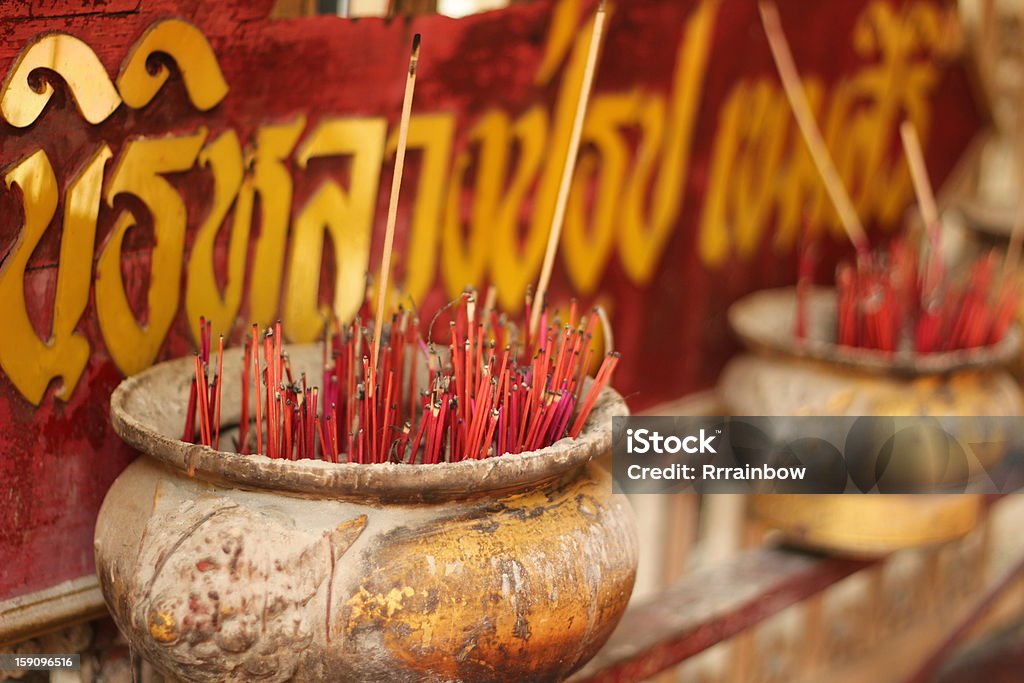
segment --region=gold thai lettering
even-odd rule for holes
[[[204,315],[210,322],[213,335],[226,334],[232,329],[241,305],[253,204],[253,193],[250,186],[245,193],[241,193],[244,173],[242,150],[236,133],[230,129],[219,136],[199,153],[199,163],[209,167],[213,178],[213,190],[210,212],[198,230],[190,253],[185,295],[185,309],[194,340],[200,339],[199,318]],[[234,209],[228,244],[226,283],[222,292],[218,285],[214,260],[214,247],[217,236],[233,205]]]
[[[624,270],[635,283],[646,284],[653,275],[673,227],[677,224],[687,181],[690,151],[697,110],[710,54],[712,34],[719,4],[718,0],[704,0],[687,23],[677,52],[668,115],[660,98],[649,96],[642,101],[637,121],[643,132],[636,168],[627,182],[624,194],[619,245],[619,253]],[[656,162],[659,164],[650,202],[646,200]],[[646,217],[644,207],[650,204],[650,216]]]
[[[632,123],[637,98],[632,95],[604,96],[595,100],[588,113],[582,133],[583,148],[578,159],[568,202],[562,237],[562,258],[574,290],[585,297],[596,290],[611,254],[618,222],[618,196],[625,179],[630,151],[620,133],[620,128]],[[596,184],[592,208],[587,206],[587,189],[592,183]]]
[[[946,58],[942,48],[940,10],[930,3],[916,2],[898,16],[886,2],[871,3],[855,24],[853,46],[867,66],[839,80],[827,91],[814,77],[803,78],[840,174],[849,189],[862,221],[893,226],[913,195],[903,156],[891,153],[898,145],[896,130],[901,119],[910,119],[925,136],[930,128],[928,100],[938,80],[936,60]],[[707,193],[700,221],[698,247],[703,264],[720,267],[731,255],[742,260],[752,258],[770,225],[775,225],[773,245],[778,252],[790,249],[805,215],[812,226],[840,236],[843,232],[837,216],[825,197],[823,187],[797,132],[780,86],[775,79],[758,79],[739,82],[729,94],[719,116]]]
[[[0,312],[9,327],[0,343],[0,366],[26,399],[38,403],[58,376],[57,398],[69,397],[88,362],[89,344],[76,327],[88,303],[92,253],[99,251],[95,277],[96,316],[106,349],[121,372],[134,373],[153,363],[180,308],[187,201],[164,176],[187,172],[210,189],[191,213],[199,217],[185,275],[184,314],[194,337],[199,314],[210,318],[216,332],[228,333],[239,318],[267,325],[280,317],[291,341],[317,340],[330,313],[351,320],[363,303],[382,170],[396,143],[385,119],[329,116],[314,122],[308,135],[305,115],[261,124],[246,141],[229,128],[204,147],[205,131],[179,137],[129,139],[103,184],[110,149],[102,145],[66,187],[52,328],[45,342],[30,319],[24,283],[29,260],[59,206],[59,182],[43,150],[28,155],[7,171],[6,186],[21,190],[25,222],[0,268]],[[454,297],[467,285],[495,284],[501,309],[518,312],[542,262],[591,34],[581,25],[588,5],[581,0],[561,0],[555,6],[533,83],[556,96],[553,105],[532,101],[514,113],[496,106],[483,110],[456,144],[456,117],[450,112],[416,113],[409,128],[410,174],[403,200],[393,296],[420,303],[439,282]],[[682,27],[668,91],[637,87],[594,93],[587,115],[562,238],[561,263],[574,293],[614,305],[601,290],[602,278],[616,257],[628,282],[644,287],[656,273],[685,206],[695,128],[722,0],[698,0]],[[880,0],[868,4],[853,28],[851,44],[862,66],[826,86],[806,73],[805,85],[839,169],[865,222],[894,225],[910,199],[911,185],[895,139],[898,120],[909,117],[925,136],[931,124],[930,102],[944,54],[941,9],[929,2],[915,0],[898,12]],[[707,268],[753,259],[764,246],[790,251],[805,214],[818,229],[840,235],[841,228],[795,126],[777,79],[767,74],[734,83],[717,115],[701,206],[686,208],[696,219],[696,255]],[[123,63],[115,88],[90,46],[66,34],[45,34],[29,43],[9,70],[0,93],[0,116],[22,129],[39,119],[57,87],[66,87],[86,123],[101,123],[123,103],[136,110],[153,101],[175,68],[193,108],[207,112],[226,97],[229,90],[210,44],[199,30],[182,20],[155,22],[135,43]],[[156,246],[149,252],[121,253],[127,231],[152,228]],[[299,207],[294,200],[295,175],[312,172],[324,178]],[[101,246],[95,244],[97,220],[114,226]],[[144,298],[134,288],[146,266],[151,270]],[[44,69],[39,91],[29,86],[29,74]],[[154,53],[168,57],[175,65],[147,65]],[[46,69],[64,80],[47,82]]]
[[[583,14],[583,5],[581,0],[561,0],[554,7],[542,58],[535,74],[534,81],[537,85],[545,85],[551,81],[573,44],[577,40],[580,33],[579,25]]]
[[[455,130],[453,118],[448,114],[414,114],[410,120],[407,143],[409,151],[420,150],[419,174],[415,192],[412,199],[409,239],[406,251],[409,255],[404,264],[404,294],[413,302],[422,301],[435,281],[444,196]],[[386,155],[393,155],[397,145],[397,131],[392,131],[387,142]]]
[[[279,307],[292,202],[293,182],[291,174],[285,162],[291,155],[305,126],[305,116],[299,116],[290,121],[261,127],[256,134],[251,187],[246,179],[241,192],[252,192],[260,201],[259,235],[254,247],[252,272],[259,275],[250,278],[249,299],[249,319],[263,327],[274,322]]]
[[[443,230],[442,277],[451,296],[455,296],[467,286],[484,280],[490,261],[490,244],[493,234],[503,230],[514,230],[518,216],[512,215],[512,226],[503,225],[499,207],[502,203],[501,191],[506,185],[506,171],[512,135],[518,135],[523,144],[538,139],[536,135],[523,135],[521,130],[512,134],[508,114],[493,108],[486,112],[467,135],[468,147],[456,156],[448,191],[448,198]],[[518,163],[509,192],[504,197],[504,206],[517,205],[522,196],[523,178],[532,179],[538,165],[538,154],[532,153]],[[476,170],[472,191],[469,195],[469,220],[463,220],[462,211],[467,170],[475,163]]]
[[[522,308],[527,289],[535,280],[542,262],[568,146],[574,114],[592,31],[585,29],[572,47],[562,76],[549,133],[540,109],[533,106],[521,119],[522,144],[538,151],[539,160],[542,164],[533,195],[532,212],[526,222],[525,231],[521,229],[520,206],[506,204],[506,212],[494,227],[490,250],[492,281],[497,290],[499,306],[514,313]],[[520,161],[520,170],[526,170],[525,159]],[[527,179],[531,185],[535,181],[531,177]]]
[[[107,349],[115,365],[126,375],[137,373],[152,364],[161,347],[179,306],[186,220],[186,207],[180,195],[163,175],[188,171],[194,163],[206,136],[206,130],[191,135],[133,139],[126,144],[112,171],[106,190],[106,203],[113,209],[119,195],[131,195],[145,207],[145,216],[137,215],[131,206],[122,207],[98,259],[95,288],[97,317]],[[122,276],[122,245],[126,232],[139,223],[150,224],[155,242],[150,257],[150,275],[143,323],[136,318]],[[143,262],[140,253],[129,254],[131,272],[137,273]]]
[[[21,190],[24,216],[23,228],[0,270],[0,316],[5,322],[4,334],[0,340],[0,365],[20,393],[33,404],[40,404],[50,382],[58,377],[62,380],[54,393],[57,398],[66,400],[76,385],[88,361],[91,348],[85,337],[74,331],[87,305],[92,269],[92,259],[104,164],[112,154],[104,144],[90,158],[69,184],[65,201],[64,229],[61,236],[59,264],[50,335],[46,341],[39,338],[29,318],[24,289],[25,272],[30,257],[54,217],[58,198],[57,180],[47,155],[41,149],[15,165],[4,177],[8,188],[16,186]]]
[[[749,258],[759,244],[761,233],[779,192],[773,174],[780,166],[784,141],[793,142],[788,103],[775,86],[765,81],[739,84],[733,89],[723,106],[719,120],[720,126],[705,199],[702,230],[699,245],[701,259],[710,264],[722,262],[731,246],[740,258]],[[797,137],[796,144],[803,144]]]
[[[298,165],[304,169],[313,158],[351,157],[350,183],[347,191],[336,180],[325,180],[299,212],[293,226],[287,287],[282,318],[286,334],[294,342],[307,342],[320,338],[330,312],[319,305],[324,240],[330,236],[335,270],[333,312],[345,323],[355,317],[364,299],[365,278],[369,267],[370,244],[385,142],[386,124],[383,118],[328,118],[323,120],[300,146],[296,154]]]

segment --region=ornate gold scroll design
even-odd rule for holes
[[[181,19],[167,19],[152,24],[132,47],[123,63],[116,87],[93,49],[77,37],[59,32],[41,34],[28,43],[16,59],[0,89],[0,115],[12,126],[26,129],[38,120],[55,91],[50,72],[64,82],[84,120],[93,125],[106,121],[123,102],[133,108],[141,108],[150,103],[169,78],[170,69],[155,56],[160,55],[173,61],[181,75],[186,92],[192,105],[201,111],[207,111],[221,102],[229,90],[213,50],[203,33],[193,25]]]
[[[83,118],[91,124],[97,124],[107,119],[121,104],[121,99],[103,65],[91,47],[76,37],[62,33],[51,33],[37,36],[22,50],[3,83],[0,111],[7,122],[18,128],[28,127],[38,119],[54,93],[54,86],[42,77],[41,70],[53,72],[65,82]]]
[[[152,24],[129,51],[117,80],[117,86],[126,105],[138,109],[147,105],[168,80],[170,72],[166,65],[150,58],[160,54],[172,59],[181,75],[186,92],[192,105],[201,111],[207,111],[222,101],[228,92],[228,85],[224,78],[213,50],[203,33],[190,23],[179,19],[168,19]]]

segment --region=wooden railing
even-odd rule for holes
[[[630,609],[609,642],[574,680],[600,682],[644,680],[744,631],[787,608],[811,597],[873,563],[821,558],[781,549],[762,549],[742,554],[720,566],[708,567],[695,571],[666,591]]]
[[[836,559],[779,547],[759,547],[689,571],[668,587],[633,603],[608,643],[586,667],[572,678],[572,682],[641,681],[661,675],[657,680],[702,683],[795,683],[801,681],[925,682],[954,647],[1024,613],[1024,538],[1016,521],[1024,511],[1024,501],[1013,497],[995,504],[982,526],[964,539],[941,547],[897,553],[884,559],[869,561]]]

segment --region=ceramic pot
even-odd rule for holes
[[[123,382],[111,399],[111,418],[117,434],[143,454],[113,484],[100,510],[95,539],[96,566],[108,607],[134,649],[164,673],[184,681],[541,681],[562,679],[585,663],[607,639],[626,607],[634,581],[638,555],[635,525],[626,498],[613,494],[609,474],[591,461],[611,447],[611,415],[627,413],[620,395],[605,389],[578,440],[566,439],[538,451],[483,460],[426,466],[394,464],[363,465],[281,460],[222,452],[179,441],[193,363],[188,359],[162,363]],[[313,376],[320,356],[319,346],[291,348],[292,366]],[[224,397],[237,396],[239,380],[225,376]],[[238,401],[224,399],[225,424],[239,418],[228,410]],[[225,359],[226,368],[239,361],[234,354]]]
[[[857,349],[841,349],[833,343],[835,296],[833,290],[815,289],[809,298],[807,340],[794,340],[795,290],[789,288],[758,292],[737,302],[729,311],[730,325],[751,351],[734,359],[724,370],[718,388],[723,404],[730,414],[742,416],[774,415],[1019,416],[1024,405],[1019,387],[1002,366],[1017,353],[1020,338],[1016,328],[997,345],[972,350],[930,354],[925,357]],[[964,535],[976,525],[980,511],[980,496],[967,494],[933,495],[758,495],[751,498],[751,510],[765,525],[780,530],[790,543],[849,555],[874,556],[904,548],[944,542]],[[991,466],[1002,454],[991,450],[984,461],[970,460],[966,471],[946,473],[951,483],[962,482],[979,468]]]

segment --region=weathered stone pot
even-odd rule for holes
[[[124,381],[111,398],[111,418],[118,435],[143,453],[113,484],[100,511],[95,538],[96,566],[103,592],[118,625],[135,650],[163,672],[183,681],[538,681],[562,680],[588,660],[607,639],[625,608],[633,586],[638,555],[635,525],[626,499],[612,494],[609,474],[591,461],[611,447],[611,415],[627,413],[621,397],[606,389],[580,437],[532,453],[433,466],[334,464],[237,455],[179,441],[192,360],[163,363]],[[296,371],[316,369],[320,347],[297,347],[290,351]],[[238,380],[225,374],[225,396],[237,396]],[[226,422],[237,421],[235,400],[224,400]],[[226,358],[225,367],[236,367],[237,354]]]
[[[729,311],[730,325],[752,352],[737,357],[724,370],[718,386],[723,404],[732,415],[866,415],[999,416],[1020,414],[1024,405],[1018,384],[1001,367],[1018,352],[1019,334],[1016,329],[997,345],[973,350],[931,354],[926,357],[839,348],[833,342],[835,299],[834,290],[814,289],[809,302],[807,340],[794,340],[795,291],[789,288],[757,292],[737,302]],[[751,498],[751,512],[769,527],[778,529],[794,544],[851,555],[874,556],[902,548],[940,543],[964,535],[976,525],[980,511],[980,496],[968,494],[932,495],[758,495]],[[994,464],[988,461],[973,464],[978,467]]]

